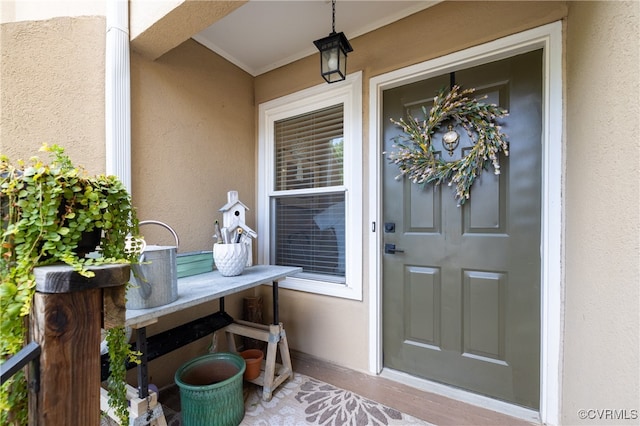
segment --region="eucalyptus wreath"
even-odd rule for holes
[[[471,96],[476,89],[462,89],[455,84],[447,93],[445,88],[439,91],[429,112],[423,107],[424,120],[420,121],[412,116],[391,121],[402,128],[404,134],[394,138],[394,152],[389,153],[388,159],[399,167],[401,172],[397,177],[407,176],[415,184],[433,183],[437,185],[448,181],[448,186],[456,185],[455,196],[460,207],[470,196],[470,189],[476,178],[487,166],[488,159],[493,165],[495,174],[500,175],[499,152],[509,155],[507,137],[496,123],[496,119],[506,117],[508,111],[494,104],[486,104],[481,102],[486,96],[476,99]],[[433,146],[432,136],[446,120],[452,120],[466,131],[473,144],[472,148],[467,155],[456,161],[446,162],[439,156]]]

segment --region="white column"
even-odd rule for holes
[[[131,193],[131,124],[130,101],[130,73],[128,0],[107,0],[105,86],[105,115],[106,137],[106,173],[117,176]]]

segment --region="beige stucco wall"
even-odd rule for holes
[[[226,204],[228,190],[237,190],[241,200],[251,209],[246,216],[248,225],[255,228],[255,197],[253,77],[191,39],[154,61],[147,60],[134,50],[131,55],[132,133],[132,194],[140,220],[158,220],[168,224],[176,231],[180,239],[179,253],[212,249],[215,220],[223,221],[219,208]],[[199,342],[161,358],[151,364],[150,372],[151,380],[160,385],[172,383],[174,370],[184,361],[206,351],[211,339],[204,339]],[[148,330],[153,333],[218,310],[215,302],[205,307],[162,319],[158,325]],[[169,232],[158,226],[146,225],[140,229],[149,244],[175,244]],[[226,308],[231,314],[240,317],[243,293],[226,299]]]
[[[103,16],[74,18],[62,17],[39,21],[28,21],[3,23],[0,27],[0,151],[13,159],[27,159],[36,154],[43,143],[62,145],[75,163],[83,165],[92,173],[102,173],[105,169],[104,84],[105,44],[105,20]]]
[[[566,178],[565,198],[566,218],[566,277],[564,347],[562,391],[562,424],[638,424],[638,410],[634,420],[607,422],[591,411],[590,417],[580,423],[577,410],[615,409],[640,410],[640,364],[639,357],[640,313],[639,274],[640,200],[639,152],[640,84],[639,38],[640,2],[570,2],[566,41]]]
[[[211,250],[214,220],[222,221],[222,215],[218,210],[226,203],[228,190],[237,190],[241,200],[252,210],[247,213],[247,222],[251,228],[255,226],[253,95],[253,78],[246,73],[192,40],[188,40],[155,61],[148,60],[134,49],[131,56],[132,126],[132,194],[141,220],[151,219],[165,222],[175,229],[180,238],[179,252]],[[150,363],[150,381],[160,386],[171,383],[176,369],[187,360],[206,352],[211,344],[211,338],[205,338]],[[164,318],[147,330],[152,334],[218,310],[217,301],[204,306]],[[142,226],[143,234],[149,243],[173,244],[171,236],[160,227]],[[243,296],[254,294],[250,291],[226,298],[226,310],[234,317],[241,317]],[[224,348],[224,339],[219,343]]]
[[[212,249],[215,220],[223,221],[219,208],[226,204],[228,190],[237,190],[241,200],[251,209],[247,215],[248,226],[255,227],[255,201],[253,80],[251,76],[191,39],[155,61],[146,60],[133,51],[131,58],[132,126],[132,191],[140,220],[153,219],[165,222],[176,230],[181,239],[180,252]],[[154,229],[143,227],[144,234],[154,235]],[[171,235],[160,230],[159,237]]]
[[[227,190],[238,190],[242,201],[252,209],[247,216],[248,224],[255,227],[254,192],[254,127],[253,77],[191,40],[155,61],[144,60],[134,49],[131,54],[132,128],[132,194],[140,219],[156,219],[167,223],[176,230],[181,240],[179,252],[211,249],[214,220],[223,218],[217,210],[225,204]],[[27,8],[13,14],[16,20],[2,24],[0,44],[1,63],[0,72],[0,152],[12,158],[28,158],[35,155],[43,142],[56,143],[64,147],[69,155],[93,174],[105,171],[105,17],[65,17],[37,20],[41,13],[29,16]],[[201,340],[150,364],[150,380],[161,386],[172,382],[175,369],[184,361],[206,351],[212,339]],[[183,314],[172,315],[149,327],[148,333],[152,334],[217,310],[215,302]],[[170,234],[158,227],[143,226],[143,233],[150,243],[173,244]],[[226,308],[233,316],[240,316],[244,293],[227,299]],[[3,3],[4,11],[11,10],[10,3]],[[69,15],[83,14],[77,10]],[[130,382],[135,383],[133,371]]]
[[[142,56],[151,60],[156,59],[184,42],[210,25],[244,4],[247,0],[190,1],[183,0],[154,0],[153,2],[145,1],[129,1],[130,19],[130,37],[132,47]]]
[[[566,17],[565,75],[566,113],[563,260],[564,288],[562,336],[563,354],[560,383],[562,424],[576,424],[578,409],[638,409],[640,397],[638,373],[639,297],[639,170],[638,118],[639,114],[638,1],[626,2],[447,2],[351,41],[355,51],[349,56],[349,72],[363,69],[363,159],[368,156],[368,79],[379,74]],[[175,227],[181,238],[181,251],[208,249],[218,208],[224,204],[227,190],[239,189],[241,199],[252,209],[248,216],[250,225],[255,225],[255,172],[257,106],[261,103],[320,83],[315,55],[254,79],[193,41],[187,41],[153,62],[132,51],[132,108],[133,196],[142,219],[159,219]],[[64,144],[71,156],[95,172],[104,170],[104,16],[4,23],[0,28],[0,152],[25,158],[36,152],[42,141]],[[292,348],[351,368],[368,369],[368,308],[370,282],[367,245],[363,240],[364,301],[359,302],[281,290],[280,313]],[[180,362],[205,350],[209,342],[204,340],[152,364],[151,380],[160,385],[168,383]],[[173,315],[150,329],[151,333],[217,308],[213,303],[187,315]],[[232,315],[240,313],[241,294],[226,303]],[[168,238],[161,230],[149,231],[149,238]],[[270,288],[261,289],[267,308],[270,301]],[[370,189],[365,183],[365,208]],[[365,214],[363,225],[371,222]]]
[[[566,40],[566,186],[563,190],[565,211],[565,259],[560,260],[566,273],[563,324],[556,324],[564,341],[560,383],[562,424],[578,423],[578,409],[638,409],[640,363],[638,359],[639,311],[639,230],[638,87],[639,77],[638,2],[508,3],[504,2],[472,3],[451,2],[439,5],[351,41],[355,51],[349,56],[349,72],[364,70],[363,107],[363,159],[367,156],[368,80],[373,76],[568,16]],[[365,286],[364,303],[332,299],[295,292],[282,291],[281,318],[288,326],[288,334],[294,348],[337,363],[365,370],[367,366],[369,275],[367,244],[363,241]],[[256,78],[256,104],[321,83],[317,70],[317,58],[310,57]],[[463,31],[450,31],[452,22]],[[364,194],[370,193],[365,182]]]
[[[370,272],[368,242],[371,219],[368,210],[368,195],[373,189],[370,185],[367,159],[369,154],[368,128],[369,104],[368,84],[371,77],[499,38],[517,32],[561,19],[566,15],[566,5],[562,2],[445,2],[375,31],[351,40],[354,51],[348,58],[348,72],[363,70],[363,124],[362,157],[365,161],[363,173],[364,217],[362,222],[364,238],[362,242],[363,257],[364,297],[362,302],[313,295],[291,291],[281,291],[280,315],[287,328],[291,347],[295,349],[338,364],[365,371],[369,370],[369,294],[374,285]],[[255,89],[257,104],[312,86],[324,83],[318,72],[317,55],[306,58],[256,78]],[[263,288],[263,297],[269,301],[269,291]]]

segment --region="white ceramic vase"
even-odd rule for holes
[[[213,256],[215,265],[222,275],[227,277],[240,275],[243,271],[246,265],[248,257],[248,248],[246,244],[242,243],[233,243],[229,244],[213,244]]]

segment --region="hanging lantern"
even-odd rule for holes
[[[352,52],[353,49],[343,32],[335,33],[335,0],[332,0],[332,6],[333,10],[332,19],[332,32],[326,37],[313,42],[320,52],[321,70],[322,77],[329,83],[345,80],[346,76],[346,71],[347,53]]]

